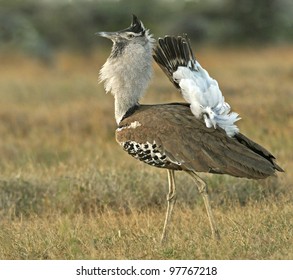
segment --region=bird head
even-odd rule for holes
[[[133,15],[131,24],[128,28],[115,32],[100,32],[96,34],[109,39],[113,42],[111,53],[107,60],[101,69],[99,79],[104,85],[106,92],[111,92],[115,98],[115,114],[116,122],[119,123],[128,110],[134,106],[137,106],[146,89],[152,73],[152,52],[154,40],[142,23],[135,15]]]
[[[127,28],[119,31],[113,32],[100,32],[96,33],[96,35],[110,39],[113,43],[116,48],[112,50],[120,51],[128,45],[133,44],[137,44],[144,45],[150,43],[152,43],[154,40],[150,34],[149,36],[149,30],[146,29],[143,24],[137,17],[138,16],[133,15],[131,25]]]

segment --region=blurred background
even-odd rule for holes
[[[139,17],[157,38],[166,34],[178,34],[187,33],[197,43],[230,44],[252,45],[259,44],[279,44],[293,42],[293,2],[289,0],[155,0],[142,1],[120,0],[0,0],[0,52],[15,49],[37,56],[45,60],[52,59],[52,54],[61,49],[73,49],[85,53],[97,47],[105,41],[95,38],[95,32],[106,29],[115,31],[128,26],[133,12]]]
[[[293,230],[293,153],[293,0],[162,0],[0,0],[0,259],[15,259],[134,258],[237,259],[292,259]],[[197,59],[218,82],[226,100],[242,118],[238,123],[241,132],[272,152],[286,172],[267,180],[254,181],[217,175],[201,174],[210,187],[211,198],[223,237],[221,244],[211,244],[209,227],[203,203],[192,182],[182,173],[177,174],[178,198],[170,247],[154,246],[154,240],[159,238],[165,213],[167,185],[165,170],[152,168],[130,157],[115,141],[116,124],[114,119],[113,96],[105,94],[102,84],[98,84],[98,72],[110,54],[111,42],[94,34],[99,31],[114,31],[129,27],[132,14],[136,14],[156,38],[167,34],[174,35],[188,33]],[[183,101],[180,94],[154,62],[154,76],[141,103],[162,103]]]

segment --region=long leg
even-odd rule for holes
[[[206,209],[208,216],[212,232],[213,238],[216,239],[220,239],[220,235],[214,218],[210,204],[210,202],[207,190],[207,186],[205,182],[195,173],[192,171],[186,171],[193,179],[196,183],[199,193],[202,195]]]
[[[167,210],[164,225],[162,234],[161,239],[161,243],[162,243],[166,240],[167,236],[167,228],[171,218],[173,209],[176,201],[176,195],[175,176],[175,171],[173,170],[169,170],[168,168],[168,175],[169,191],[167,197]]]

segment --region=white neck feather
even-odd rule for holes
[[[146,45],[136,44],[130,44],[126,46],[122,53],[116,56],[110,56],[100,71],[100,81],[104,81],[104,85],[106,92],[110,92],[114,95],[115,101],[115,118],[118,125],[119,123],[127,111],[132,107],[137,104],[144,93],[152,74],[152,40],[146,41]]]

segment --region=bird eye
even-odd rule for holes
[[[132,34],[128,34],[128,38],[133,38],[135,36]]]

